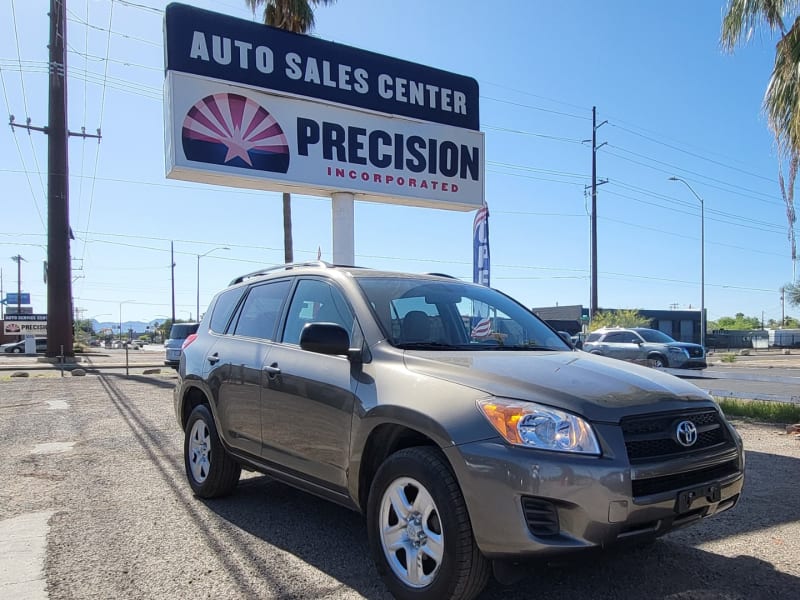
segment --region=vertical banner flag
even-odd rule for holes
[[[477,212],[475,218],[473,226],[473,282],[490,287],[490,260],[488,219],[489,216],[488,207],[485,203]]]

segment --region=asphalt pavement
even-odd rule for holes
[[[193,496],[185,477],[182,458],[183,436],[174,417],[171,398],[174,375],[129,376],[103,372],[82,377],[39,376],[22,379],[0,378],[0,454],[3,458],[3,484],[0,488],[0,598],[69,600],[94,598],[180,600],[185,598],[254,599],[389,599],[389,595],[376,574],[368,549],[362,516],[262,476],[247,473],[231,497],[204,501]],[[646,547],[599,552],[555,564],[532,564],[527,578],[508,588],[492,581],[479,600],[567,599],[632,600],[767,600],[795,597],[800,586],[800,496],[796,491],[800,460],[800,442],[779,427],[735,420],[747,450],[747,480],[743,498],[737,507],[688,529],[677,531]]]

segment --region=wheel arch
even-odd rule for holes
[[[181,429],[185,430],[189,417],[196,406],[204,404],[209,406],[212,416],[216,420],[216,416],[212,407],[209,399],[205,392],[197,386],[192,385],[185,388],[181,399],[180,410],[180,421]]]
[[[371,485],[380,466],[390,455],[407,448],[425,446],[441,450],[440,446],[430,437],[422,432],[402,424],[394,423],[383,423],[372,429],[363,447],[358,475],[358,490],[357,495],[358,505],[365,514]],[[449,465],[447,457],[442,453],[444,460]]]

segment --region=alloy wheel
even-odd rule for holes
[[[386,489],[381,500],[380,509],[380,541],[389,566],[397,577],[405,584],[413,588],[422,588],[433,582],[441,566],[444,553],[444,537],[438,509],[429,491],[416,480],[408,477],[401,477],[393,481]]]

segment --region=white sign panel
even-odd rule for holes
[[[12,315],[6,314],[6,319],[3,323],[3,333],[6,335],[33,335],[42,337],[47,335],[47,315],[42,314],[20,315]]]
[[[326,196],[341,191],[356,193],[357,199],[460,210],[472,210],[482,205],[484,197],[484,139],[483,132],[402,118],[392,118],[323,102],[284,96],[188,74],[168,72],[165,92],[167,177],[232,186]]]

